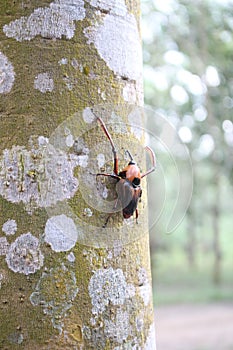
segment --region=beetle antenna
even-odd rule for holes
[[[113,141],[111,136],[108,131],[106,126],[102,119],[96,115],[93,111],[94,110],[91,110],[93,114],[99,122],[101,126],[111,145],[114,158],[114,172],[117,176],[118,174],[118,158],[116,149]]]
[[[149,154],[151,159],[152,167],[147,171],[143,174],[141,175],[141,179],[142,178],[146,176],[154,171],[156,167],[156,158],[154,153],[152,149],[148,146],[146,146],[145,150],[146,148],[146,150]]]
[[[131,154],[127,149],[125,152],[126,155],[127,153],[130,159],[130,161],[133,161],[133,158]]]
[[[111,136],[108,131],[106,126],[102,119],[99,117],[92,111],[92,112],[98,121],[99,121],[102,128],[104,132],[109,140],[112,147],[113,154],[114,153],[116,153],[116,149]]]

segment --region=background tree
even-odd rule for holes
[[[145,188],[138,226],[132,221],[123,222],[121,211],[113,215],[107,228],[101,228],[112,203],[113,188],[105,178],[96,183],[94,173],[101,171],[107,171],[112,168],[112,156],[108,141],[96,121],[91,109],[105,120],[116,143],[121,161],[120,166],[125,165],[124,150],[129,148],[133,155],[143,159],[143,149],[139,145],[144,136],[134,129],[142,119],[141,111],[128,105],[142,105],[142,84],[139,25],[139,1],[122,1],[109,4],[105,1],[68,1],[64,0],[44,1],[38,9],[36,1],[5,1],[0,3],[0,98],[1,104],[0,129],[1,147],[0,170],[0,256],[1,307],[0,316],[0,347],[15,349],[20,345],[27,349],[80,349],[155,348],[147,221]]]
[[[214,260],[212,273],[215,283],[219,283],[221,279],[224,254],[228,249],[224,246],[229,228],[230,213],[232,209],[232,170],[233,166],[232,157],[233,135],[232,110],[232,55],[233,51],[232,28],[232,18],[233,8],[231,2],[208,1],[177,1],[173,0],[162,3],[143,1],[143,11],[146,24],[144,32],[145,88],[145,94],[148,103],[153,105],[169,119],[175,126],[182,140],[189,148],[195,172],[195,185],[192,202],[185,221],[189,221],[187,235],[185,246],[190,258],[190,251],[193,259],[201,252],[211,254]],[[157,26],[151,26],[155,21]]]

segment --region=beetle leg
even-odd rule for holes
[[[104,176],[113,178],[117,180],[120,180],[122,178],[120,176],[113,174],[101,173],[97,173],[96,175],[96,179],[98,176]]]
[[[112,215],[112,214],[113,213],[109,214],[105,222],[102,227],[102,228],[106,228],[107,225],[109,220]]]
[[[115,146],[111,136],[107,129],[106,125],[105,124],[101,118],[95,115],[95,114],[92,110],[92,112],[100,123],[101,126],[105,134],[109,140],[110,143],[112,147],[112,150],[114,158],[114,174],[118,175],[118,158]]]
[[[138,215],[138,210],[137,207],[135,212],[136,214],[136,222],[138,225],[138,219],[139,213]]]
[[[156,158],[154,153],[152,149],[148,146],[145,147],[147,148],[145,148],[150,155],[152,165],[151,169],[150,169],[143,174],[142,173],[141,178],[145,177],[146,176],[154,171],[156,167]]]

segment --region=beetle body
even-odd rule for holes
[[[117,182],[116,186],[116,190],[118,195],[117,201],[115,207],[117,207],[119,200],[122,208],[123,217],[128,220],[136,212],[136,223],[138,216],[138,211],[137,206],[142,194],[142,190],[140,186],[141,179],[149,174],[155,170],[156,163],[155,156],[153,151],[150,147],[146,147],[147,152],[150,154],[152,165],[150,169],[143,174],[141,174],[139,168],[128,150],[126,151],[130,157],[130,161],[127,166],[123,168],[119,173],[118,168],[118,158],[117,154],[116,149],[111,136],[108,131],[106,126],[103,121],[100,117],[96,117],[100,124],[105,134],[109,140],[111,145],[114,158],[114,163],[113,174],[99,173],[95,176],[106,176],[114,178]],[[103,227],[106,227],[110,214],[105,224]]]
[[[139,199],[141,198],[142,192],[140,185],[134,186],[129,180],[121,178],[118,182],[116,188],[118,195],[118,197],[121,203],[123,210],[122,210],[124,219],[128,219],[129,218],[136,212],[136,219],[138,216],[137,208]]]

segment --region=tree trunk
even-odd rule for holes
[[[121,167],[128,163],[123,152],[128,148],[145,169],[145,153],[140,145],[144,135],[134,126],[142,122],[141,111],[136,106],[142,103],[142,83],[139,26],[139,1],[121,1],[110,4],[106,1],[58,0],[44,1],[39,9],[36,1],[6,0],[0,4],[1,43],[0,50],[0,137],[1,141],[0,172],[0,286],[1,301],[0,316],[0,349],[18,349],[19,345],[26,349],[155,349],[155,345],[148,236],[145,180],[138,224],[133,219],[123,220],[121,211],[113,214],[106,227],[102,227],[113,207],[115,191],[109,178],[96,179],[95,173],[112,171],[112,155],[109,143],[92,112],[102,117],[110,131],[119,153]]]
[[[217,169],[214,180],[215,180],[215,200],[212,208],[212,212],[213,234],[213,250],[214,254],[213,275],[213,281],[216,285],[220,284],[221,280],[221,264],[222,256],[220,240],[220,230],[219,226],[220,216],[220,177],[219,170]]]

